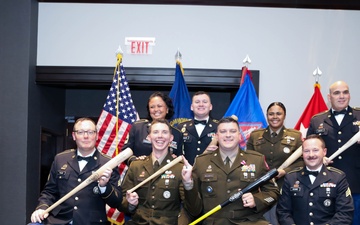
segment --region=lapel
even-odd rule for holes
[[[97,150],[96,150],[93,155],[93,157],[91,157],[86,165],[80,173],[80,175],[86,173],[93,171],[96,171],[100,166],[99,158],[100,156],[100,152]]]
[[[313,188],[315,188],[319,187],[322,183],[326,183],[330,179],[328,175],[328,171],[326,167],[325,166],[324,164],[320,172],[316,178],[313,184]]]
[[[215,125],[210,117],[209,120],[205,127],[200,136],[200,139],[208,135],[209,133],[214,132],[215,132]]]
[[[311,183],[309,176],[305,175],[304,174],[305,166],[302,171],[299,173],[298,174],[298,179],[300,182],[302,184],[308,188],[306,189],[312,189],[313,185]]]
[[[325,123],[332,127],[338,127],[338,124],[334,116],[332,115],[331,110],[328,110],[327,115],[328,116],[324,119],[324,123]]]
[[[345,114],[343,119],[340,125],[340,129],[341,129],[350,123],[353,122],[353,114],[352,110],[353,111],[351,107],[349,105],[348,107],[348,112]]]
[[[272,140],[269,127],[267,127],[264,131],[262,136],[264,136],[262,137],[268,141],[268,142],[272,142],[271,138]]]
[[[69,160],[68,161],[69,166],[78,174],[80,173],[80,170],[77,158],[76,155],[77,157],[77,151],[76,149],[73,153],[73,154]]]
[[[197,137],[199,137],[195,127],[194,120],[192,120],[188,125],[186,128],[191,135]]]
[[[226,171],[225,166],[220,154],[219,150],[216,150],[215,154],[214,152],[212,159],[211,157],[211,162],[212,162],[220,169],[225,173],[228,174],[228,171]]]

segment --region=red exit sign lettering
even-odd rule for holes
[[[152,46],[156,45],[155,44],[155,38],[151,37],[127,37],[129,38],[125,38],[125,44],[127,47],[127,53],[130,54],[139,54],[143,55],[152,54]]]

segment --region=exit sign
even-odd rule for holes
[[[125,40],[125,44],[127,47],[127,53],[130,54],[134,54],[143,55],[152,54],[152,46],[155,46],[155,38],[153,37],[126,37]]]

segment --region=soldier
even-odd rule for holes
[[[182,174],[183,164],[176,164],[168,170],[158,177],[146,183],[134,192],[131,193],[127,191],[141,182],[153,174],[158,169],[170,162],[173,158],[168,151],[169,144],[173,139],[171,132],[171,127],[167,120],[154,120],[150,127],[149,139],[152,145],[152,153],[144,159],[139,159],[132,162],[128,170],[122,185],[123,191],[123,196],[128,196],[117,209],[131,214],[131,219],[125,225],[143,224],[144,225],[171,225],[175,224],[188,225],[187,217],[185,213],[182,216],[181,209],[182,202],[185,210],[192,210],[191,207],[184,198],[184,185],[182,181]],[[187,163],[188,169],[191,175],[191,166]]]
[[[147,156],[151,153],[152,149],[151,143],[149,137],[149,128],[152,120],[159,119],[169,119],[173,116],[174,112],[173,104],[171,98],[161,92],[154,92],[149,98],[147,106],[148,115],[148,119],[143,119],[134,123],[130,129],[128,141],[124,145],[122,148],[123,150],[130,146],[133,151],[134,156],[130,157],[129,162],[130,162],[137,157],[143,156]],[[172,135],[174,136],[169,149],[172,154],[178,155],[182,155],[182,150],[183,140],[181,132],[177,128],[171,127],[172,131]]]
[[[251,150],[243,151],[239,149],[240,132],[238,122],[230,117],[219,119],[216,136],[219,144],[219,149],[198,156],[194,165],[192,178],[195,183],[192,189],[186,197],[190,201],[195,205],[198,201],[202,201],[202,207],[198,207],[196,211],[192,211],[193,215],[198,216],[203,212],[207,212],[223,202],[236,192],[244,188],[265,174],[268,170],[264,156],[257,152]],[[263,216],[264,212],[270,208],[277,200],[279,192],[278,188],[270,181],[257,189],[249,193],[245,193],[241,198],[208,217],[204,220],[204,224],[221,225],[239,224],[240,225],[269,225]],[[191,182],[191,180],[186,180],[186,183]]]
[[[107,221],[106,211],[105,204],[115,208],[122,199],[120,184],[120,176],[118,170],[109,168],[102,174],[98,181],[90,184],[83,189],[76,193],[54,209],[48,214],[43,215],[45,210],[84,181],[95,171],[111,159],[96,150],[95,145],[97,138],[96,124],[90,118],[80,118],[75,122],[72,135],[77,145],[77,149],[66,150],[56,156],[52,165],[48,180],[40,196],[38,206],[31,216],[32,223],[39,222],[43,222],[43,224],[82,224],[80,225],[100,224],[105,225]]]
[[[311,120],[307,135],[314,134],[319,134],[323,139],[327,147],[328,156],[330,156],[343,145],[359,131],[360,121],[360,108],[353,108],[349,106],[350,96],[349,86],[343,81],[337,81],[330,86],[329,90],[328,99],[331,104],[331,109],[322,113],[315,115]],[[360,167],[358,166],[360,158],[360,141],[359,141],[350,147],[331,162],[331,166],[335,167],[345,172],[351,189],[354,202],[355,210],[354,214],[353,225],[360,225],[360,185],[359,181],[360,173]]]
[[[191,109],[194,114],[194,119],[179,124],[179,128],[183,134],[183,139],[184,141],[183,146],[184,150],[183,150],[185,157],[191,165],[193,164],[196,156],[202,154],[211,142],[215,135],[216,130],[218,121],[211,118],[209,114],[212,109],[211,99],[208,93],[201,91],[194,93],[192,100]]]
[[[251,134],[247,142],[247,149],[257,151],[264,155],[268,164],[270,169],[277,168],[295,151],[301,146],[302,142],[301,133],[297,130],[287,128],[283,125],[286,117],[286,107],[280,102],[272,102],[267,109],[267,117],[268,127],[264,129],[254,130]],[[303,160],[300,158],[288,168],[278,170],[279,174],[276,178],[277,180],[277,184],[281,187],[283,183],[283,176],[289,171],[299,166],[303,166]],[[276,205],[269,211],[264,214],[265,218],[273,225],[278,225],[276,214]]]
[[[285,180],[282,189],[282,194],[279,199],[277,210],[278,217],[281,225],[285,225],[294,224],[298,225],[319,224],[332,224],[351,225],[354,207],[350,189],[345,174],[341,170],[331,167],[324,167],[323,162],[326,152],[325,143],[319,135],[310,135],[303,141],[303,157],[306,167],[300,167],[290,172],[285,176]]]

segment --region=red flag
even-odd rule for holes
[[[117,56],[118,58],[117,64],[114,72],[113,81],[101,114],[97,123],[98,137],[97,143],[96,143],[98,151],[111,157],[116,156],[119,152],[124,144],[133,122],[135,122],[138,118],[138,114],[136,110],[131,97],[130,90],[123,66],[121,62],[122,58],[120,52]],[[108,220],[113,224],[121,225],[125,223],[124,214],[115,209],[106,206]],[[122,181],[127,169],[126,164],[122,163],[119,167],[120,176]]]
[[[299,120],[294,128],[300,131],[301,131],[303,139],[305,137],[306,137],[307,130],[310,124],[311,117],[319,113],[328,109],[320,91],[320,84],[316,83],[314,86],[314,93]]]

